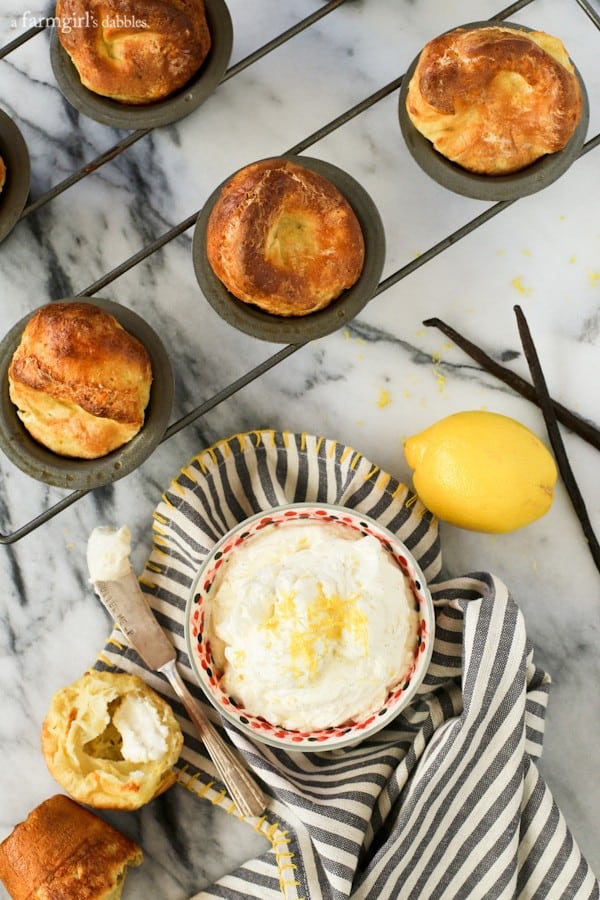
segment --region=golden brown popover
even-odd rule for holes
[[[408,89],[406,108],[413,125],[430,141],[438,152],[469,171],[487,175],[509,174],[524,168],[543,156],[563,149],[573,135],[582,114],[582,92],[573,66],[561,41],[547,33],[495,26],[470,29],[459,28],[431,40],[422,51]]]
[[[55,693],[42,726],[42,751],[50,773],[71,797],[77,801],[96,808],[136,809],[153,799],[173,784],[176,776],[173,766],[178,760],[183,744],[183,735],[169,704],[140,678],[126,673],[90,670],[80,678]]]
[[[280,316],[303,316],[324,308],[358,280],[364,265],[365,246],[361,226],[350,204],[334,184],[318,173],[293,161],[275,158],[252,163],[236,173],[223,186],[208,219],[206,235],[207,257],[214,273],[235,297],[268,313]]]
[[[8,368],[9,395],[25,428],[40,443],[55,453],[63,456],[90,459],[101,457],[131,440],[143,426],[152,380],[152,366],[147,350],[137,338],[122,328],[113,316],[99,307],[85,301],[53,302],[37,310],[28,322]]]
[[[82,83],[88,90],[126,104],[148,104],[167,97],[183,87],[200,68],[210,50],[211,38],[203,0],[57,0],[56,13],[59,40],[78,72]]]
[[[13,900],[99,900],[119,900],[128,868],[141,865],[143,858],[142,850],[136,843],[90,811],[63,795],[58,794],[44,801],[29,814],[0,845],[0,877]]]

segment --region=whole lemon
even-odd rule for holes
[[[520,422],[498,413],[482,411],[463,411],[441,419],[423,431],[407,439],[404,445],[406,458],[412,470],[415,491],[425,506],[440,519],[466,529],[486,532],[501,533],[516,530],[543,516],[550,509],[558,471],[551,453],[538,437]]]

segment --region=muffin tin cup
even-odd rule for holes
[[[0,110],[0,155],[4,161],[6,168],[6,180],[3,188],[0,192],[0,243],[8,236],[19,220],[28,198],[30,186],[30,160],[27,145],[20,131],[12,119],[5,113]]]
[[[586,89],[580,74],[574,66],[582,94],[582,114],[576,129],[570,140],[563,150],[542,157],[525,168],[511,174],[490,176],[470,172],[445,157],[435,149],[431,141],[424,137],[412,123],[406,109],[406,100],[410,82],[420,58],[420,52],[405,73],[400,90],[398,112],[400,128],[410,154],[425,173],[442,186],[469,198],[486,201],[511,201],[534,193],[553,183],[568,169],[578,156],[583,146],[589,122],[589,103]],[[452,27],[446,34],[459,28],[469,30],[497,26],[524,32],[532,31],[532,28],[505,21],[496,22],[490,20]]]
[[[8,370],[12,357],[20,342],[24,328],[35,311],[23,318],[9,331],[0,344],[0,448],[17,467],[33,478],[50,485],[75,490],[89,490],[115,481],[129,474],[149,457],[164,436],[172,410],[174,382],[171,364],[161,340],[151,327],[133,311],[110,300],[99,298],[71,297],[59,302],[87,302],[104,310],[114,316],[124,329],[134,336],[145,346],[150,358],[153,375],[150,398],[142,428],[127,444],[98,459],[88,460],[60,456],[36,441],[24,427],[9,396]]]
[[[212,41],[210,50],[200,69],[183,88],[171,96],[147,105],[128,105],[88,90],[82,83],[77,70],[59,40],[57,30],[53,29],[50,47],[51,63],[58,86],[66,100],[80,112],[103,124],[123,129],[134,130],[164,126],[175,122],[189,115],[207,99],[221,81],[229,63],[233,42],[233,30],[231,17],[224,0],[205,0],[206,15]]]
[[[222,188],[232,176],[224,180],[209,197],[198,217],[193,237],[193,264],[198,283],[205,297],[218,315],[241,332],[263,340],[278,343],[300,344],[332,333],[353,319],[373,297],[380,280],[385,258],[385,233],[379,213],[373,201],[363,187],[348,174],[330,163],[314,158],[292,155],[267,158],[275,161],[286,159],[317,173],[335,185],[352,207],[361,227],[365,245],[365,257],[363,269],[357,282],[324,309],[302,316],[280,316],[268,313],[235,297],[216,276],[208,260],[206,249],[206,239],[208,220]]]

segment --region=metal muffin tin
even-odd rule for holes
[[[84,297],[69,297],[59,302],[85,302],[102,309],[114,316],[124,329],[136,337],[145,347],[150,357],[153,375],[150,398],[143,427],[127,444],[98,459],[88,460],[63,457],[54,453],[36,441],[24,427],[9,396],[8,370],[12,357],[20,342],[23,331],[27,323],[37,310],[33,311],[13,326],[0,344],[0,447],[11,461],[25,473],[38,480],[54,486],[76,490],[89,490],[118,480],[137,468],[153,451],[164,436],[172,410],[174,382],[171,364],[163,344],[152,328],[134,312],[110,300],[94,297],[92,301]]]
[[[194,233],[192,251],[194,268],[198,282],[208,302],[223,319],[242,332],[260,339],[277,343],[299,344],[322,337],[338,329],[355,317],[374,296],[382,272],[385,256],[385,233],[379,213],[373,201],[364,188],[347,173],[330,163],[310,157],[291,155],[268,157],[273,160],[288,159],[319,174],[335,185],[349,203],[356,215],[362,230],[365,246],[365,259],[362,272],[356,283],[324,309],[302,316],[279,316],[268,313],[235,297],[216,276],[208,260],[206,250],[206,236],[208,219],[222,188],[232,176],[224,180],[210,196],[198,217]]]
[[[509,201],[532,194],[548,186],[564,174],[578,156],[585,141],[589,120],[589,102],[584,83],[576,67],[575,72],[582,91],[582,114],[574,134],[564,149],[542,157],[527,167],[512,174],[489,176],[473,173],[446,158],[434,148],[433,144],[416,129],[409,117],[406,108],[406,101],[410,82],[420,58],[420,53],[409,67],[403,79],[400,91],[398,111],[400,127],[408,149],[417,164],[437,183],[463,196],[486,201]],[[498,26],[524,32],[534,30],[525,26],[505,21],[496,22],[488,20],[452,27],[446,34],[461,28],[469,30]]]
[[[30,160],[27,145],[20,131],[12,119],[5,113],[0,110],[0,155],[4,161],[6,168],[6,180],[3,188],[0,192],[0,242],[8,236],[17,223],[26,204],[30,187]]]
[[[197,108],[209,97],[221,80],[228,66],[233,44],[233,29],[230,14],[224,0],[205,0],[206,17],[212,41],[210,50],[200,69],[182,89],[171,96],[148,105],[128,105],[90,91],[82,84],[77,70],[58,38],[57,30],[53,28],[50,50],[52,68],[58,85],[65,99],[80,112],[101,123],[118,128],[134,130],[164,126],[184,118]]]

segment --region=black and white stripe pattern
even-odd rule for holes
[[[222,898],[229,900],[360,900],[470,898],[599,898],[599,885],[579,851],[535,764],[541,752],[549,678],[534,665],[522,617],[503,584],[486,572],[440,582],[441,553],[435,520],[407,489],[355,451],[336,442],[308,435],[260,431],[235,436],[199,454],[169,486],[155,514],[155,544],[140,582],[153,608],[178,649],[180,668],[198,698],[186,653],[183,628],[185,605],[196,569],[213,543],[242,518],[275,505],[306,500],[339,504],[369,514],[398,535],[415,554],[433,593],[436,610],[436,639],[428,676],[412,706],[383,731],[355,747],[319,754],[292,753],[254,743],[207,712],[244,756],[272,797],[265,819],[253,824],[271,839],[272,849],[198,894],[195,900]],[[137,655],[121,645],[116,630],[96,665],[136,671],[172,702],[186,732],[179,779],[192,790],[234,810],[190,723],[161,678],[145,671]]]

